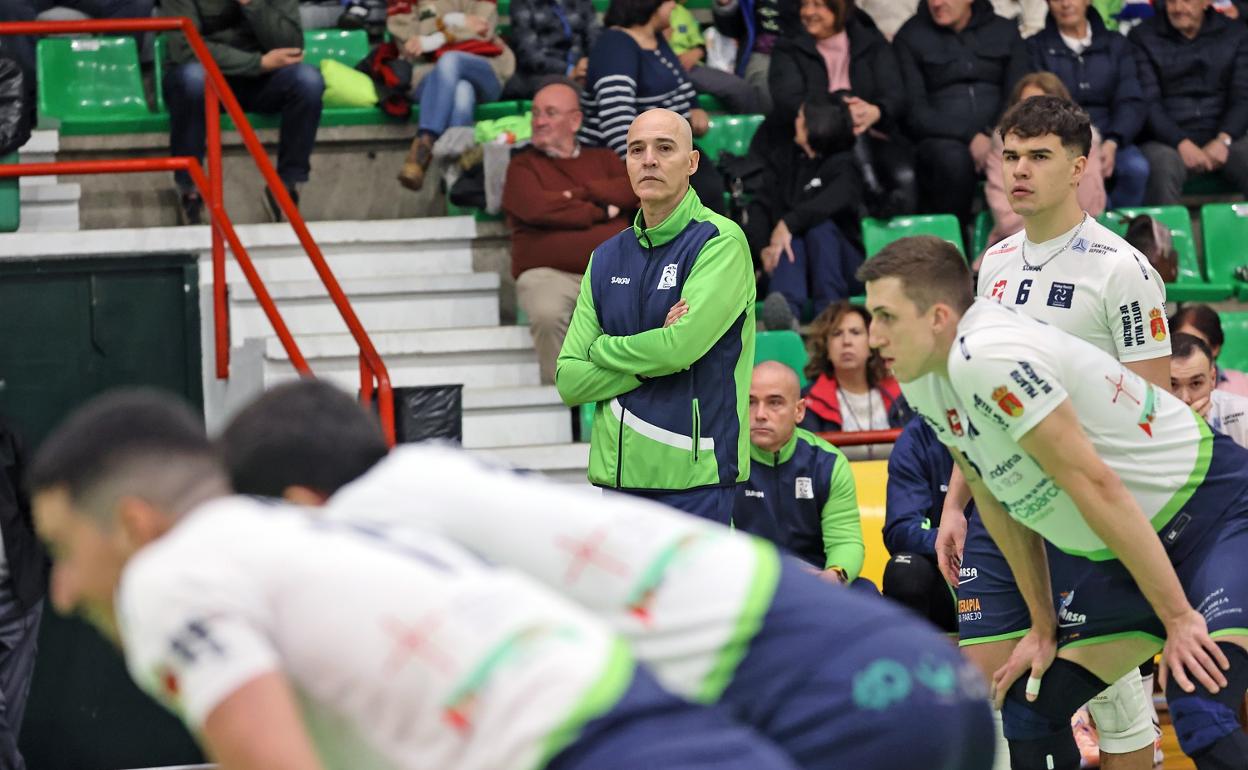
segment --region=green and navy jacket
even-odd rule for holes
[[[755,287],[751,256],[742,231],[735,223],[705,208],[691,188],[673,212],[658,226],[646,229],[640,212],[633,225],[599,246],[592,254],[557,365],[556,386],[567,404],[595,403],[588,478],[600,487],[663,491],[735,485],[749,477],[748,391],[754,357]],[[688,313],[671,327],[663,328],[669,310],[682,297],[689,305]]]
[[[845,571],[848,580],[854,580],[862,569],[865,553],[855,482],[849,462],[840,450],[812,433],[796,427],[793,437],[776,453],[751,446],[752,471],[748,482],[737,491],[732,524],[737,528],[768,539],[805,561],[822,569],[838,567]]]

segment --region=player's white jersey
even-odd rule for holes
[[[1215,390],[1210,393],[1210,406],[1207,416],[1208,423],[1216,430],[1227,435],[1238,445],[1248,448],[1248,399],[1225,391]]]
[[[661,505],[633,497],[568,486],[484,465],[452,448],[407,446],[398,448],[365,475],[339,491],[328,503],[326,516],[342,521],[400,525],[435,531],[494,562],[511,566],[545,583],[594,612],[632,642],[635,653],[670,691],[704,702],[716,700],[731,679],[771,602],[777,578],[778,558],[775,548],[763,541]]]
[[[1017,441],[1068,398],[1097,454],[1121,478],[1157,531],[1169,522],[1204,479],[1209,463],[1212,435],[1202,419],[1180,400],[1135,375],[1110,356],[1086,342],[985,299],[978,299],[958,324],[958,338],[948,354],[948,376],[929,374],[901,386],[911,406],[921,413],[943,443],[960,450],[975,466],[982,480],[1011,516],[1065,551],[1097,560],[1113,558],[1103,541],[1092,531],[1071,499],[1019,445]]]
[[[1170,343],[1165,312],[1165,287],[1159,275],[1143,255],[1088,215],[1080,226],[1039,245],[1028,241],[1024,229],[988,250],[981,264],[977,293],[1058,328],[1090,343],[1125,363],[1170,355]]]
[[[259,675],[280,670],[295,687],[306,724],[326,767],[344,770],[531,770],[541,765],[597,686],[619,688],[632,672],[624,643],[595,618],[516,572],[492,568],[459,547],[431,535],[400,544],[384,535],[311,518],[301,509],[234,496],[203,505],[135,557],[124,571],[118,597],[120,631],[131,676],[196,729],[223,699]]]

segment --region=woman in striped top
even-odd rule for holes
[[[638,113],[654,108],[669,109],[689,119],[695,137],[706,132],[707,113],[695,107],[696,92],[679,58],[671,49],[662,33],[668,26],[674,0],[612,0],[604,20],[607,29],[599,37],[589,55],[587,86],[582,105],[584,118],[581,137],[586,144],[609,147],[624,157],[628,128]]]

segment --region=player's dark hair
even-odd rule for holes
[[[1019,102],[1007,111],[1001,120],[997,130],[1002,139],[1013,133],[1022,139],[1030,139],[1051,134],[1056,135],[1065,149],[1085,157],[1090,153],[1092,138],[1091,121],[1087,112],[1068,99],[1047,95],[1033,97]]]
[[[608,27],[630,27],[639,26],[647,23],[665,0],[611,0],[604,15],[603,24]]]
[[[901,281],[905,295],[923,312],[938,302],[946,304],[963,314],[969,308],[974,298],[971,273],[960,251],[951,243],[941,238],[926,235],[902,238],[889,244],[859,267],[856,278],[864,283],[894,276]]]
[[[1202,304],[1189,304],[1182,307],[1171,319],[1169,327],[1173,330],[1179,330],[1182,326],[1189,325],[1199,331],[1206,340],[1210,349],[1220,350],[1224,342],[1224,335],[1218,313],[1208,305]]]
[[[1202,339],[1194,335],[1183,333],[1175,333],[1172,337],[1172,351],[1171,356],[1173,360],[1181,360],[1189,358],[1196,352],[1201,352],[1211,364],[1214,360],[1210,346]]]
[[[228,425],[218,441],[232,485],[238,493],[281,498],[286,489],[293,486],[307,487],[327,496],[362,475],[388,453],[388,447],[376,419],[350,396],[332,385],[316,380],[307,379],[284,384],[267,391],[238,414]]]
[[[64,487],[76,505],[103,518],[111,515],[111,502],[124,493],[147,499],[172,514],[184,513],[189,504],[201,501],[188,499],[195,492],[206,488],[213,493],[225,488],[224,474],[198,415],[182,400],[172,394],[152,389],[123,389],[101,395],[70,414],[42,444],[31,465],[28,478],[33,493]]]

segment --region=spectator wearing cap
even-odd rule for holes
[[[1162,10],[1130,32],[1149,109],[1142,149],[1151,167],[1145,202],[1156,205],[1180,204],[1184,184],[1190,176],[1218,173],[1242,194],[1248,194],[1248,79],[1248,31],[1242,21],[1232,19],[1211,9],[1209,0],[1168,0]]]

